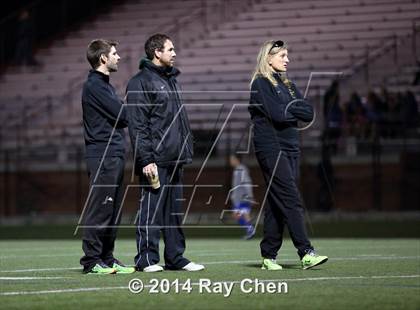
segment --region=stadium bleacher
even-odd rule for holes
[[[279,1],[249,1],[238,14],[215,24],[209,23],[205,29],[190,34],[180,26],[177,31],[184,39],[178,46],[177,66],[182,70],[180,81],[186,97],[191,97],[189,92],[206,91],[207,104],[224,102],[225,106],[222,116],[226,116],[234,104],[247,103],[250,75],[254,67],[259,46],[266,40],[280,38],[288,42],[290,51],[290,77],[304,90],[311,72],[349,72],[356,61],[363,61],[367,48],[374,50],[390,37],[407,38],[413,35],[412,21],[420,16],[420,3],[416,0],[340,0],[332,1],[320,0],[310,1],[302,0],[293,2]],[[89,41],[97,37],[106,37],[120,41],[119,52],[122,57],[119,71],[113,75],[112,82],[123,97],[127,80],[137,71],[138,60],[143,54],[143,44],[148,35],[158,31],[171,33],[174,24],[195,14],[199,16],[205,9],[202,1],[188,0],[177,0],[167,4],[162,0],[151,3],[144,1],[128,1],[118,5],[115,9],[81,25],[77,31],[69,31],[66,36],[56,40],[48,47],[40,49],[36,55],[43,65],[37,69],[11,67],[1,75],[0,86],[2,114],[0,118],[1,124],[2,148],[12,150],[25,141],[29,142],[24,146],[63,145],[63,134],[70,145],[82,145],[80,91],[89,68],[85,58],[85,49]],[[214,126],[213,122],[220,115],[212,113],[207,106],[187,105],[194,130]],[[334,76],[325,73],[312,79],[310,89],[316,89],[318,94],[323,92],[330,84]],[[387,79],[393,89],[402,88],[413,74],[414,66],[409,64],[404,68],[405,76]],[[248,117],[246,111],[234,116],[243,120],[242,126],[235,126],[239,132],[248,126]],[[212,98],[211,91],[235,93],[233,98]],[[190,20],[189,28],[200,28],[202,17]],[[201,115],[206,115],[210,125],[203,124]],[[218,6],[223,5],[218,1],[206,1]],[[420,95],[420,90],[415,86],[414,91]],[[167,10],[161,10],[163,2]],[[190,98],[189,103],[195,102]]]

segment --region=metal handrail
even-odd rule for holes
[[[387,50],[391,47],[396,47],[398,42],[399,37],[395,35],[391,35],[382,39],[376,48],[371,49],[367,46],[364,53],[366,56],[361,58],[357,61],[353,62],[352,66],[345,71],[344,77],[349,78],[361,68],[365,67],[371,59],[375,58],[378,56],[385,54]]]
[[[68,84],[68,87],[64,94],[60,95],[59,97],[64,100],[69,98],[73,94],[75,89],[79,88],[83,83],[83,79],[86,74],[85,72],[71,79]],[[32,119],[37,116],[42,115],[46,107],[43,102],[47,99],[52,97],[47,95],[40,98],[31,104],[31,106],[39,106],[39,108],[31,113],[30,116]],[[14,118],[10,119],[9,121],[2,125],[3,128],[8,127],[19,125],[19,116],[22,113],[17,112]],[[179,26],[191,19],[192,15],[186,17]],[[171,31],[177,31],[177,28],[171,26],[170,28],[166,30],[167,32]],[[53,103],[51,109],[63,102],[59,99],[60,103],[56,104]],[[161,27],[160,29],[155,31],[162,31]]]
[[[365,50],[365,56],[358,60],[359,61],[354,62],[352,66],[344,71],[344,78],[350,78],[351,76],[362,68],[367,68],[369,65],[369,61],[385,54],[388,52],[394,52],[394,61],[396,65],[398,62],[398,43],[405,38],[404,37],[393,34],[382,39],[376,48],[371,49],[367,46]],[[413,27],[411,35],[413,40],[412,44],[413,54],[415,58],[417,54],[417,37],[416,39],[417,32],[420,32],[420,18],[413,18],[412,21]]]
[[[179,39],[179,34],[181,29],[187,24],[201,18],[206,14],[206,10],[207,6],[203,6],[196,9],[189,15],[185,16],[178,20],[176,20],[175,24],[162,29],[161,27],[155,29],[152,33],[158,32],[175,33],[175,38]],[[55,106],[62,106],[62,100],[68,99],[74,92],[78,88],[80,88],[83,83],[86,74],[85,72],[71,79],[68,83],[68,87],[64,94],[59,96],[61,102],[57,103],[53,102],[51,107],[53,110]],[[31,106],[39,106],[39,109],[37,111],[33,111],[30,115],[32,119],[37,116],[42,115],[45,110],[46,106],[42,104],[46,98],[52,98],[49,96],[45,96],[35,101]],[[16,121],[10,123],[10,121],[2,125],[3,128],[18,125],[19,122],[17,118]],[[223,7],[227,4],[224,2],[218,5]],[[17,117],[22,114],[18,112],[15,116]],[[204,25],[205,28],[209,25]],[[16,118],[12,118],[13,120]]]
[[[416,59],[416,61],[420,61],[420,58],[416,58],[418,57],[417,50],[417,33],[420,32],[420,18],[417,18],[412,20],[413,27],[412,31],[413,29],[412,39],[413,37],[412,45],[413,51],[413,55],[415,55]]]
[[[9,21],[10,20],[17,17],[22,10],[26,9],[28,10],[34,7],[42,1],[40,0],[35,0],[30,3],[16,10],[4,17],[0,20],[0,29],[3,29],[3,25]]]

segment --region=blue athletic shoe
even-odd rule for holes
[[[243,238],[243,239],[248,240],[252,239],[254,236],[256,232],[255,228],[252,226],[250,226],[247,230],[247,232]]]

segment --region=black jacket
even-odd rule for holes
[[[256,153],[277,153],[281,150],[289,154],[299,154],[299,132],[297,129],[298,121],[310,122],[313,118],[314,114],[313,107],[304,99],[302,95],[292,82],[291,89],[295,97],[294,99],[286,86],[281,80],[277,73],[274,76],[278,82],[277,88],[267,79],[263,77],[259,77],[252,82],[249,110],[254,127],[254,144]]]
[[[123,102],[117,95],[114,88],[109,82],[109,76],[95,70],[91,70],[86,81],[83,86],[82,99],[84,134],[86,149],[86,157],[102,157],[106,149],[106,157],[117,156],[125,156],[125,139],[124,128],[128,126],[128,121],[125,110],[122,106]],[[109,145],[107,150],[108,141]],[[113,135],[112,133],[115,127]]]
[[[127,87],[127,97],[129,120],[129,132],[135,155],[135,165],[137,173],[141,172],[142,168],[151,163],[155,163],[159,166],[168,166],[178,164],[187,164],[192,162],[193,151],[192,136],[186,111],[181,99],[176,77],[180,72],[174,67],[159,67],[147,60],[143,60],[140,65],[141,71],[131,78]]]

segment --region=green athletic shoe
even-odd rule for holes
[[[266,270],[282,270],[282,266],[278,264],[277,264],[275,259],[271,259],[263,258],[262,266],[261,269]]]
[[[326,256],[320,256],[315,253],[315,251],[310,251],[301,259],[302,267],[304,270],[309,269],[316,266],[320,265],[324,263],[328,260],[328,257]]]
[[[136,271],[134,267],[127,267],[121,264],[114,262],[113,267],[113,269],[115,269],[117,274],[130,274],[135,272]]]
[[[104,264],[101,264],[97,263],[88,273],[89,274],[114,274],[118,271],[116,269],[109,267]]]

